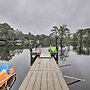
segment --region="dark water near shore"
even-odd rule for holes
[[[63,74],[68,76],[77,77],[75,78],[85,79],[85,82],[79,82],[70,86],[70,88],[69,86],[70,90],[90,90],[90,69],[89,71],[90,67],[90,55],[77,55],[75,52],[71,51],[69,52],[69,56],[70,57],[66,58],[67,61],[68,59],[71,64],[71,66],[63,67],[60,68]],[[0,65],[4,63],[7,63],[9,66],[14,68],[16,73],[16,80],[14,84],[11,89],[12,90],[18,90],[18,89],[24,78],[29,70],[31,66],[30,61],[31,63],[30,57],[30,53],[29,49],[23,49],[17,48],[13,50],[12,51],[13,47],[12,49],[8,49],[8,53],[6,49],[3,49],[2,52],[0,50],[0,56],[1,60],[0,61]],[[70,80],[66,79],[66,82],[69,83],[73,80]],[[5,55],[2,55],[3,54]]]

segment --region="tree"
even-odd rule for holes
[[[59,26],[59,28],[55,26],[52,28],[55,28],[51,30],[55,33],[56,37],[59,36],[60,38],[60,42],[61,52],[61,56],[63,53],[62,52],[63,44],[66,44],[67,39],[66,41],[67,38],[69,41],[70,37],[70,31],[66,26],[68,25],[61,25],[63,26]]]

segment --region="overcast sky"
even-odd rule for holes
[[[79,28],[83,28],[90,27],[90,0],[0,0],[0,22],[6,22],[12,26],[13,28],[18,29],[24,33],[26,33],[30,32],[34,34],[39,34],[43,33],[46,34],[50,33],[50,31],[54,25],[58,25],[57,26],[64,24],[68,25],[67,27],[71,29],[71,32],[73,32],[77,30]]]

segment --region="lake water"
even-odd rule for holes
[[[64,75],[78,78],[86,80],[84,81],[86,82],[80,82],[73,84],[70,86],[69,85],[70,90],[90,90],[90,69],[89,71],[90,67],[90,56],[84,55],[76,55],[78,54],[72,51],[70,51],[68,59],[67,57],[66,60],[70,60],[69,61],[71,65],[72,66],[62,67],[60,68],[63,74]],[[66,78],[67,83],[69,83],[75,80],[67,79]]]
[[[90,65],[90,56],[88,55],[89,56],[85,55],[77,55],[77,53],[72,51],[69,52],[69,56],[70,57],[66,58],[67,61],[68,59],[71,64],[71,66],[63,67],[60,68],[64,76],[65,75],[70,76],[82,79],[85,79],[85,82],[79,82],[74,84],[70,86],[69,85],[70,90],[90,90],[90,69],[89,71]],[[11,89],[12,90],[18,90],[18,89],[22,82],[29,70],[31,66],[30,53],[29,49],[17,49],[11,50],[11,49],[7,51],[9,52],[6,52],[7,50],[1,52],[0,50],[0,56],[1,60],[0,61],[0,65],[4,64],[2,63],[7,63],[9,66],[14,68],[15,70],[16,76],[16,80],[14,84]],[[74,80],[66,79],[65,79],[67,83],[69,83],[73,81]],[[3,53],[4,55],[1,54]]]

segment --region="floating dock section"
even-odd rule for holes
[[[62,73],[59,68],[56,62],[52,56],[51,58],[50,52],[49,54],[48,50],[44,50],[44,48],[41,52],[41,53],[40,57],[37,58],[32,66],[30,70],[27,74],[20,87],[19,90],[69,90],[69,89],[63,77]]]

